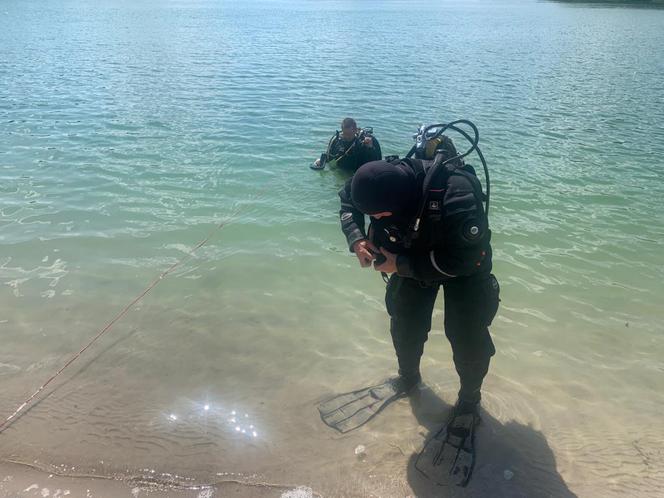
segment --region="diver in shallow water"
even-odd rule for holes
[[[325,423],[343,433],[363,425],[391,402],[410,393],[421,382],[420,361],[431,325],[431,318],[438,291],[442,287],[444,295],[444,329],[452,348],[454,364],[460,379],[458,399],[447,424],[429,443],[418,459],[419,469],[428,475],[438,473],[440,465],[447,464],[456,484],[466,485],[474,464],[474,431],[479,419],[480,389],[495,350],[488,328],[498,309],[499,285],[492,273],[491,238],[481,185],[472,166],[466,165],[449,137],[432,132],[433,138],[420,137],[414,159],[369,162],[361,167],[339,192],[341,200],[340,221],[350,249],[357,257],[362,267],[374,266],[375,270],[390,275],[385,296],[386,307],[391,319],[390,331],[399,366],[398,376],[381,384],[338,396],[321,404],[319,410]],[[372,220],[365,232],[365,214]]]
[[[373,129],[370,128],[358,129],[356,121],[348,117],[341,122],[341,132],[337,131],[334,136],[330,139],[326,150],[311,166],[312,169],[323,169],[326,164],[335,162],[338,168],[351,172],[355,172],[359,167],[369,161],[378,160],[382,158],[382,154],[379,142],[373,135]]]

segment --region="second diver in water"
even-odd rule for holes
[[[356,121],[348,116],[341,122],[341,131],[337,131],[330,140],[326,151],[309,167],[316,170],[324,169],[327,164],[335,164],[338,168],[353,173],[361,166],[367,162],[382,159],[382,154],[379,142],[373,135],[373,128],[366,128],[358,129]]]
[[[449,474],[457,485],[465,485],[470,477],[474,463],[474,431],[479,419],[480,390],[495,348],[488,329],[498,309],[499,285],[492,273],[491,238],[481,185],[472,167],[466,164],[447,135],[421,129],[414,158],[391,161],[375,161],[364,164],[339,192],[341,200],[340,221],[349,246],[363,268],[374,265],[375,270],[390,275],[385,296],[386,307],[391,320],[390,330],[399,366],[398,376],[380,384],[334,397],[318,406],[325,424],[345,433],[364,424],[395,399],[406,396],[421,382],[420,361],[431,326],[431,318],[438,291],[442,287],[444,295],[444,329],[452,348],[454,364],[460,379],[458,399],[447,423],[426,446],[417,461],[418,470],[432,477],[443,463],[449,466]],[[365,231],[365,214],[372,219],[369,228]]]

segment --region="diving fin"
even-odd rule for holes
[[[321,403],[318,407],[321,418],[326,425],[342,433],[351,431],[365,424],[392,402],[407,395],[412,388],[416,386],[419,380],[413,383],[405,384],[401,377],[389,379],[381,384],[338,395]]]
[[[480,423],[480,418],[476,411],[468,413],[458,413],[454,410],[449,420],[437,434],[427,442],[415,461],[415,468],[427,478],[442,486],[454,484],[458,486],[465,487],[471,479],[475,463],[475,450],[474,443],[476,426]]]

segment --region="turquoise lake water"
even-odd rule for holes
[[[444,421],[458,387],[438,305],[422,368],[427,388],[421,400],[399,402],[362,430],[340,438],[321,423],[314,404],[331,393],[351,390],[392,374],[395,366],[379,274],[358,267],[339,231],[337,190],[346,178],[337,171],[313,172],[308,167],[345,115],[373,128],[385,154],[406,154],[419,124],[468,118],[477,124],[491,174],[494,268],[502,286],[502,306],[491,330],[498,350],[485,384],[485,416],[475,477],[465,496],[655,496],[664,484],[664,422],[664,283],[664,9],[531,1],[175,1],[27,2],[4,0],[0,5],[0,414],[2,420],[159,274],[184,256],[220,222],[230,220],[193,258],[166,279],[53,385],[44,398],[0,436],[0,459],[33,463],[44,470],[119,477],[157,477],[165,483],[238,481],[308,487],[325,496],[439,496],[440,491],[413,473],[412,458],[431,431]]]

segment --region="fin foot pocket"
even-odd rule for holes
[[[465,487],[471,479],[475,463],[475,430],[480,420],[479,416],[475,413],[466,413],[458,414],[454,411],[449,421],[427,442],[415,461],[415,467],[419,472],[430,480],[441,486],[455,485]]]

